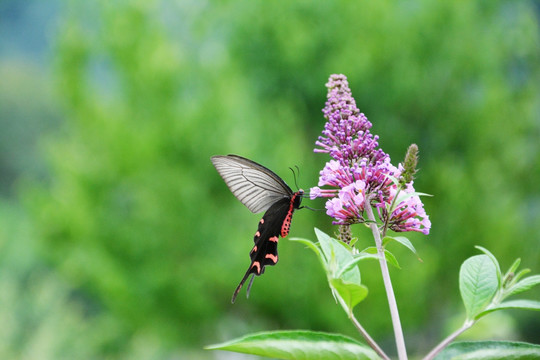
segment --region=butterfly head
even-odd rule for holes
[[[304,195],[304,191],[301,189],[298,190],[298,191],[293,194],[293,206],[295,209],[299,209],[300,207],[301,202]]]

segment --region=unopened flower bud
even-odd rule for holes
[[[404,188],[405,184],[409,183],[414,180],[414,176],[417,170],[416,168],[418,161],[418,148],[416,144],[411,144],[408,149],[404,161],[402,174],[401,172],[400,183],[401,187]]]

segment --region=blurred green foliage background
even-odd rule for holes
[[[332,2],[180,1],[0,1],[0,323],[0,358],[40,359],[157,358],[217,359],[223,354],[202,351],[202,346],[256,331],[280,329],[309,329],[357,335],[332,298],[315,257],[296,243],[281,240],[280,263],[255,281],[249,301],[241,295],[234,306],[229,297],[246,269],[258,219],[235,199],[211,165],[210,155],[238,153],[270,167],[294,187],[290,166],[300,166],[299,187],[316,186],[318,172],[328,158],[313,152],[314,142],[325,124],[321,111],[326,98],[325,83],[332,72],[347,75],[358,106],[374,124],[372,132],[380,136],[380,144],[397,166],[410,142],[419,144],[421,159],[415,189],[435,195],[423,201],[433,223],[430,236],[411,235],[423,263],[402,248],[393,248],[403,269],[391,271],[410,353],[425,353],[464,318],[456,281],[460,265],[480,244],[494,253],[507,268],[516,256],[535,273],[540,272],[540,40],[538,1],[441,2],[437,0]],[[357,310],[358,319],[392,353],[392,331],[379,270],[374,262],[360,265],[370,296]],[[516,339],[539,343],[540,317],[536,314],[509,312],[485,318],[478,329],[461,338]],[[290,236],[313,238],[313,227],[335,232],[324,212],[298,211]],[[371,240],[363,227],[354,233],[366,247]],[[309,206],[323,208],[323,201],[305,202]],[[540,298],[538,289],[528,298]]]

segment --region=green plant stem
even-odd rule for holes
[[[374,340],[367,332],[356,318],[352,312],[352,309],[349,309],[344,300],[337,294],[335,295],[343,309],[347,312],[348,316],[351,320],[356,328],[368,344],[382,359],[386,360],[390,360],[390,359],[379,346]]]
[[[391,281],[380,234],[374,214],[370,204],[370,199],[366,196],[365,207],[369,222],[369,225],[372,231],[375,240],[384,284],[387,296],[391,316],[398,355],[399,360],[407,360],[407,356],[404,338],[399,316],[397,305]]]
[[[475,322],[474,320],[467,320],[462,326],[461,328],[460,328],[450,335],[440,343],[429,353],[422,359],[425,360],[430,360],[434,359],[435,356],[447,346],[457,337],[462,333],[471,327]]]
[[[388,214],[390,216],[396,204],[397,199],[401,191],[401,189],[399,186],[397,192],[395,195],[389,208]],[[382,231],[381,230],[382,238],[384,238],[385,237],[388,229],[389,223],[388,221],[385,221],[384,224]]]

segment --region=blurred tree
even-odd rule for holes
[[[0,203],[0,289],[0,320],[3,325],[0,331],[0,359],[40,359],[44,360],[73,359],[101,359],[106,352],[108,359],[147,359],[180,357],[181,353],[165,349],[160,340],[148,333],[140,332],[128,339],[118,336],[127,333],[122,324],[118,322],[114,315],[91,306],[92,302],[83,292],[74,290],[72,284],[64,281],[42,260],[34,249],[35,234],[31,230],[32,226],[22,210],[10,204]],[[120,347],[121,351],[114,350]]]
[[[323,126],[324,84],[331,73],[346,73],[359,106],[373,123],[383,148],[399,163],[411,141],[419,144],[421,159],[416,189],[437,195],[425,205],[434,223],[430,238],[415,237],[415,244],[426,261],[419,266],[411,256],[403,259],[404,270],[393,274],[406,331],[410,334],[430,320],[444,318],[438,307],[458,304],[457,273],[460,262],[479,244],[508,259],[522,255],[524,265],[539,269],[538,215],[539,207],[538,121],[539,79],[538,23],[529,4],[498,1],[462,3],[421,0],[405,3],[382,2],[282,3],[240,1],[230,2],[132,2],[66,3],[66,16],[57,37],[57,83],[65,101],[66,127],[47,142],[52,176],[49,184],[25,188],[23,195],[40,233],[42,250],[53,265],[121,323],[125,339],[140,331],[153,333],[171,343],[198,345],[255,329],[282,328],[309,328],[334,331],[349,327],[326,288],[315,261],[305,250],[286,242],[280,246],[281,263],[256,282],[250,301],[229,306],[229,296],[244,270],[258,216],[251,215],[231,196],[208,160],[215,153],[237,153],[255,159],[285,176],[287,167],[299,163],[303,170],[300,182],[306,187],[315,185],[317,172],[327,158],[312,154],[313,143]],[[377,267],[362,267],[371,295],[358,313],[375,336],[391,335]],[[305,211],[296,215],[291,236],[313,237],[311,228],[331,222],[323,215]],[[420,336],[430,338],[418,348],[433,344],[444,327],[435,324]]]

